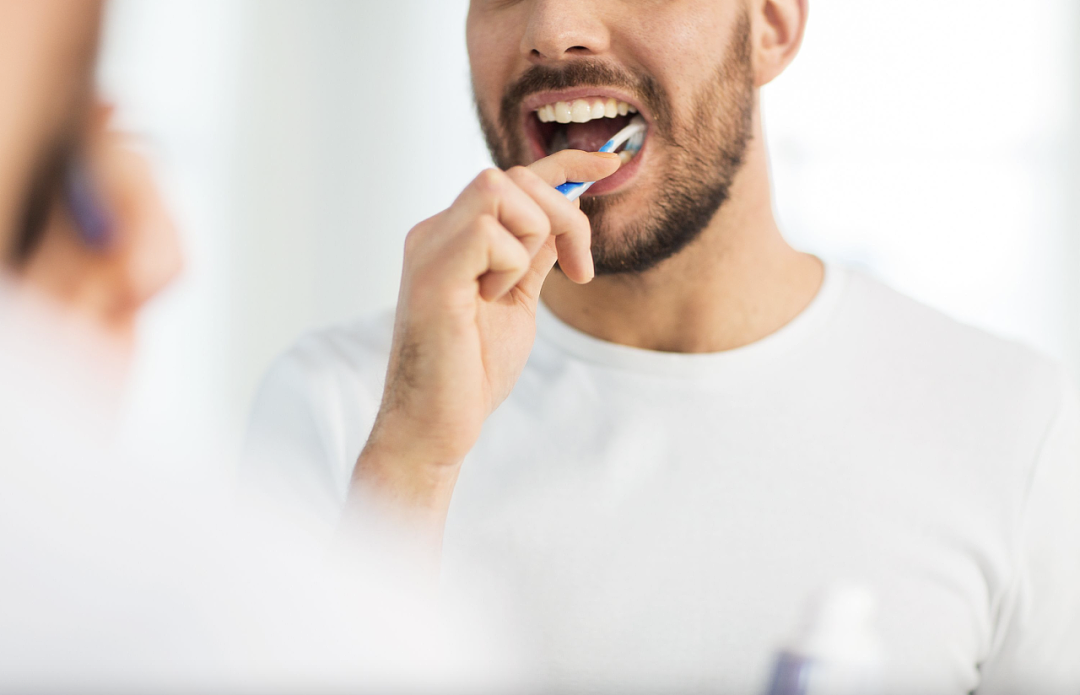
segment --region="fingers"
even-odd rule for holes
[[[544,211],[532,198],[519,188],[507,174],[497,169],[489,169],[480,173],[459,197],[452,209],[452,222],[466,223],[481,215],[491,215],[522,243],[529,252],[530,256],[536,252],[551,233],[551,223]]]
[[[438,264],[460,278],[478,281],[480,297],[488,301],[498,299],[520,283],[530,298],[536,297],[557,256],[564,273],[574,282],[589,282],[594,274],[590,245],[590,229],[588,219],[580,210],[577,203],[569,201],[553,187],[571,180],[592,181],[608,177],[620,167],[620,159],[615,155],[567,150],[525,167],[515,167],[506,172],[490,169],[480,173],[446,212],[418,226],[410,236],[416,239],[439,237],[446,243],[451,238],[461,239],[461,263],[445,264],[442,256]],[[427,243],[414,242],[410,246],[428,247]],[[456,234],[445,235],[449,230],[457,230]]]
[[[532,259],[530,266],[518,284],[522,292],[535,304],[538,300],[545,280],[552,269],[557,259],[556,238],[551,236]]]
[[[118,136],[113,136],[110,148],[112,179],[108,182],[112,205],[123,228],[117,231],[123,236],[123,250],[126,282],[133,305],[140,306],[148,301],[171,282],[180,271],[183,264],[179,236],[155,183],[148,160],[128,145]]]
[[[580,182],[601,180],[615,173],[622,164],[617,154],[611,153],[588,152],[568,149],[536,161],[527,168],[553,187],[571,181]]]
[[[50,295],[77,314],[89,319],[92,324],[126,340],[140,309],[173,279],[182,264],[178,235],[154,182],[148,161],[134,149],[122,135],[102,130],[107,122],[102,118],[99,127],[90,130],[80,159],[91,182],[94,199],[108,214],[108,231],[101,242],[90,243],[68,200],[58,200],[41,243],[22,270],[25,280]]]
[[[507,176],[539,205],[551,223],[551,232],[556,238],[556,247],[561,268],[570,279],[579,283],[589,282],[594,275],[591,247],[591,233],[588,219],[575,202],[569,201],[551,185],[527,167],[516,167],[507,171]]]
[[[493,301],[501,297],[515,287],[530,268],[532,257],[521,241],[510,232],[493,217],[485,215],[476,220],[487,248],[487,262],[488,270],[479,279],[479,290],[481,297],[487,301]]]

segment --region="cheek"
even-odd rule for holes
[[[484,107],[487,117],[494,117],[503,91],[513,75],[520,41],[509,34],[504,26],[482,18],[475,18],[471,12],[466,29],[466,37],[473,87],[477,98]]]
[[[738,2],[721,2],[717,0],[669,0],[657,3],[649,12],[626,13],[634,21],[626,26],[627,54],[663,86],[670,100],[675,120],[681,120],[692,106],[693,100],[705,83],[713,78],[717,66],[723,61],[742,10],[742,4]]]

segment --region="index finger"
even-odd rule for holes
[[[581,182],[598,181],[615,173],[621,165],[620,157],[614,153],[589,152],[567,149],[536,161],[527,168],[553,187],[569,182]]]

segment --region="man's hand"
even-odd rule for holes
[[[183,266],[179,238],[156,185],[149,164],[130,139],[110,129],[111,107],[99,103],[91,110],[79,155],[99,203],[108,212],[109,224],[106,237],[90,244],[72,213],[70,199],[56,193],[47,217],[43,236],[19,269],[21,281],[51,297],[62,309],[113,343],[126,364],[134,347],[136,320],[142,307],[173,280]]]
[[[382,405],[369,439],[353,473],[352,503],[390,505],[431,523],[421,522],[439,537],[460,463],[475,443],[485,420],[511,391],[524,366],[535,337],[535,315],[542,283],[557,260],[568,278],[583,284],[593,278],[589,220],[574,203],[553,188],[567,181],[595,181],[611,175],[620,167],[617,155],[565,150],[522,168],[485,170],[464,190],[451,207],[414,227],[407,237],[393,343]]]

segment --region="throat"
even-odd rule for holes
[[[704,267],[682,258],[646,277],[639,276],[629,283],[624,278],[600,277],[586,285],[577,285],[560,273],[550,274],[540,294],[545,305],[562,322],[581,332],[607,342],[652,351],[689,354],[714,353],[748,346],[780,330],[803,312],[816,297],[824,281],[824,268],[817,258],[784,246],[763,262],[748,258],[705,261]],[[715,269],[703,275],[699,272],[703,267]],[[716,259],[715,254],[700,254],[706,258]]]

